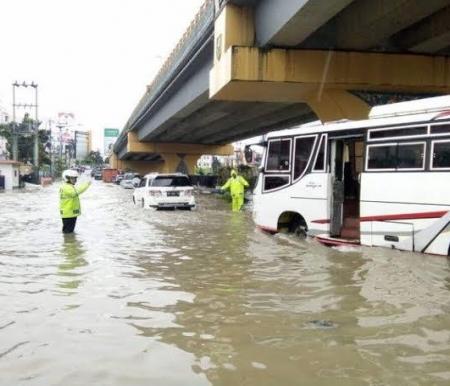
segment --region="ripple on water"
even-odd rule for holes
[[[198,196],[198,210],[190,212],[160,212],[133,207],[130,191],[96,182],[82,197],[83,215],[78,221],[76,236],[64,237],[60,234],[56,186],[30,193],[11,193],[0,195],[1,214],[0,231],[0,385],[77,385],[82,384],[133,385],[299,385],[299,380],[306,385],[447,385],[450,378],[450,273],[449,260],[387,250],[363,248],[334,250],[325,248],[310,240],[300,241],[288,235],[270,236],[255,230],[249,213],[231,213],[226,203],[211,196]]]

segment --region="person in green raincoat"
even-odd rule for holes
[[[78,176],[77,170],[65,170],[62,175],[64,181],[60,188],[59,195],[60,193],[60,213],[63,224],[62,232],[65,234],[73,233],[75,228],[77,218],[81,213],[81,209],[79,195],[88,189],[90,185],[90,181],[75,186]]]
[[[242,207],[244,203],[244,192],[245,188],[249,186],[248,182],[234,170],[231,171],[231,176],[225,184],[221,188],[221,190],[225,190],[230,189],[230,193],[232,198],[232,211],[235,212],[239,211]]]

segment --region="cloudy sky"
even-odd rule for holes
[[[202,4],[204,0],[1,0],[0,27],[1,44],[0,77],[0,105],[10,111],[12,100],[11,82],[16,81],[36,81],[39,85],[40,120],[55,118],[58,112],[69,112],[75,114],[77,121],[94,132],[94,146],[101,148],[103,127],[122,128],[140,98],[165,58],[173,48]],[[31,94],[24,91],[21,99],[27,99]]]

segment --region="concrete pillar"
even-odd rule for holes
[[[127,154],[127,158],[131,158],[133,154],[137,154],[142,157],[144,155],[149,155],[156,159],[161,157],[162,161],[142,161],[120,160],[115,152],[110,156],[110,167],[124,170],[129,169],[144,174],[152,172],[170,173],[179,172],[189,174],[193,174],[198,160],[202,155],[206,154],[226,156],[234,154],[234,150],[232,145],[208,145],[196,144],[174,143],[165,143],[143,142],[139,141],[137,134],[133,132],[128,132]]]
[[[178,172],[188,174],[194,174],[198,159],[203,155],[201,154],[194,154],[172,153],[164,153],[160,155],[164,160],[163,173],[171,173]]]

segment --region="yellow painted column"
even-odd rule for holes
[[[162,169],[163,173],[173,173],[178,172],[188,174],[194,174],[198,159],[200,158],[202,154],[193,154],[171,153],[162,153],[161,156],[164,160],[164,165]]]
[[[116,154],[116,153],[113,152],[110,156],[109,159],[109,166],[114,169],[118,169],[118,158]]]

